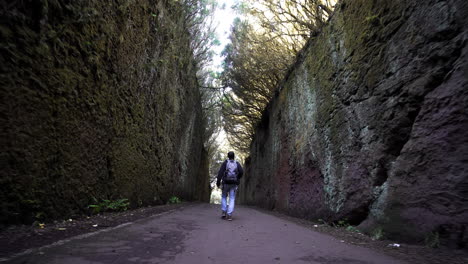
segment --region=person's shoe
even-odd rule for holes
[[[227,216],[226,211],[222,211],[222,216],[221,217],[222,219],[226,219],[226,214]]]
[[[232,221],[232,215],[227,215],[227,219],[228,221]]]

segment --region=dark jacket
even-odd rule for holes
[[[226,165],[228,160],[225,160],[221,166],[218,172],[217,181],[217,186],[219,186],[221,182],[224,177],[226,169]],[[238,161],[236,161],[237,165],[238,172],[237,179],[237,185],[239,184],[244,172],[242,167]]]

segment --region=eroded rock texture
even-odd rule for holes
[[[176,1],[120,1],[7,1],[1,8],[1,124],[2,167],[0,187],[1,221],[6,222],[32,221],[38,219],[63,217],[73,213],[86,211],[88,205],[100,199],[129,198],[133,205],[165,203],[172,195],[187,199],[196,199],[207,196],[202,185],[198,185],[208,173],[199,173],[202,156],[202,144],[201,106],[188,34],[180,7]]]
[[[430,0],[393,1],[379,0],[345,1],[337,6],[337,11],[326,28],[311,40],[266,110],[251,148],[251,156],[247,163],[247,171],[240,194],[243,203],[262,205],[305,218],[334,220],[345,219],[370,233],[377,232],[400,241],[423,241],[438,234],[442,243],[463,247],[468,240],[468,125],[468,102],[467,23],[468,11],[467,2],[463,0],[438,1]]]

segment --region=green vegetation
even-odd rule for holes
[[[346,230],[351,232],[360,233],[360,230],[358,229],[354,226],[349,225],[349,226],[346,227]]]
[[[333,223],[333,226],[339,228],[345,228],[347,231],[359,233],[361,232],[354,226],[350,224],[347,218],[343,218],[345,219],[340,220],[336,223]]]
[[[232,88],[223,95],[222,105],[223,123],[229,141],[240,153],[247,153],[256,128],[261,120],[262,114],[278,86],[284,78],[299,52],[309,38],[323,27],[334,8],[334,1],[322,0],[300,0],[296,1],[262,0],[250,5],[245,2],[238,5],[238,11],[244,15],[245,19],[235,19],[230,36],[231,43],[226,46],[223,52],[225,58],[223,72],[221,76],[223,86]]]
[[[425,239],[425,245],[428,247],[433,248],[437,248],[441,245],[440,244],[439,232],[432,232],[428,234]]]
[[[108,211],[126,211],[128,208],[129,204],[128,199],[120,199],[112,201],[112,200],[103,199],[101,203],[97,203],[97,199],[94,199],[97,204],[92,204],[88,206],[88,208],[92,208],[94,214],[96,214]]]
[[[331,223],[331,224],[327,222],[322,219],[318,219],[318,222],[324,225],[325,225],[336,228],[343,228],[350,232],[361,233],[361,231],[354,226],[350,224],[346,218],[342,219],[335,223]]]
[[[168,200],[168,204],[178,204],[182,202],[178,197],[174,196],[173,196]]]
[[[365,18],[365,21],[370,24],[377,25],[379,25],[381,23],[379,17],[376,15],[371,15],[373,16],[369,16]]]
[[[384,237],[384,233],[383,228],[379,227],[375,229],[374,230],[371,234],[372,239],[379,240],[383,239]]]
[[[332,224],[336,227],[346,227],[350,226],[350,225],[347,219],[346,218],[341,220],[340,220],[336,223]]]

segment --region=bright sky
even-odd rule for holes
[[[217,39],[221,42],[221,45],[213,48],[216,54],[213,59],[213,68],[220,72],[223,59],[221,56],[221,53],[226,45],[229,43],[228,36],[229,38],[230,29],[234,19],[237,16],[235,11],[232,8],[238,0],[217,0],[218,7],[214,15],[214,21],[216,28]]]
[[[223,57],[220,55],[224,48],[229,42],[229,37],[231,26],[237,14],[232,8],[239,0],[217,0],[218,7],[214,15],[214,23],[216,27],[216,33],[217,37],[221,44],[213,48],[215,53],[212,64],[213,70],[218,72],[222,70],[221,64],[222,66]],[[228,147],[228,143],[224,129],[222,129],[217,138],[217,141],[225,147]]]

